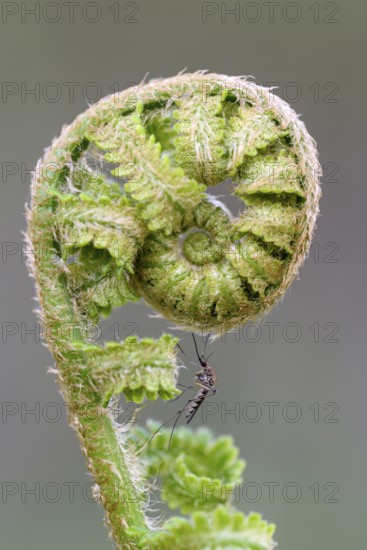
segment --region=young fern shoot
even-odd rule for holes
[[[88,108],[54,140],[35,169],[28,212],[29,268],[35,280],[41,320],[47,328],[44,335],[57,366],[57,378],[70,410],[70,423],[78,435],[87,465],[96,483],[110,533],[118,549],[170,550],[238,548],[244,550],[272,550],[274,528],[255,514],[247,516],[234,511],[227,496],[213,495],[204,503],[202,496],[203,483],[212,482],[230,489],[240,480],[244,466],[230,437],[215,438],[207,429],[193,433],[186,427],[177,428],[174,436],[150,437],[157,427],[121,434],[113,418],[113,402],[123,393],[128,401],[169,400],[177,396],[177,337],[165,333],[158,339],[132,337],[99,345],[88,342],[89,327],[111,313],[112,309],[143,298],[161,316],[190,332],[208,330],[218,334],[260,316],[280,300],[297,274],[310,246],[318,210],[320,168],[316,147],[304,124],[286,102],[245,78],[199,72],[148,82],[105,98]],[[148,511],[146,477],[155,474],[159,465],[163,488],[162,495],[169,505],[192,517],[171,519],[159,529],[152,529]],[[182,414],[190,424],[206,397],[216,392],[216,375],[204,353],[200,355],[194,338],[200,369],[195,375],[196,393],[176,416],[174,428]],[[205,191],[223,182],[231,182],[229,189],[247,207],[236,217]],[[122,498],[131,485],[135,491],[135,499]],[[203,470],[195,472],[194,463],[202,465]]]

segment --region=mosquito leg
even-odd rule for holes
[[[147,443],[147,445],[150,444],[150,443],[163,427],[165,427],[171,420],[177,416],[180,417],[182,413],[186,410],[187,406],[192,400],[192,399],[188,401],[184,408],[173,415],[164,423],[155,431]],[[177,422],[178,421],[175,421],[175,426]]]
[[[178,342],[176,345],[183,354],[184,356],[188,358],[186,354]]]
[[[186,391],[187,390],[183,390],[179,395],[167,401],[165,401],[165,403],[169,403],[174,402],[180,398]],[[179,385],[181,385],[180,383]]]
[[[179,344],[176,344],[176,345],[185,357],[189,362],[190,363],[195,366],[200,368],[201,365],[199,365],[196,363],[190,360],[187,355],[184,351]]]
[[[159,432],[162,428],[166,426],[173,418],[181,412],[180,410],[179,412],[172,416],[156,430],[146,444],[149,445],[154,438]]]
[[[190,400],[185,407],[185,408],[178,412],[177,417],[173,425],[168,446],[168,448],[170,448],[172,439],[173,437],[174,431],[178,421],[185,410],[186,410],[187,406],[192,400]]]
[[[192,386],[187,386],[183,384],[179,383],[178,386],[185,387],[183,388],[190,389],[196,391],[197,388],[196,388]],[[184,393],[183,391],[182,393]]]
[[[177,385],[181,387],[185,388],[179,395],[167,401],[164,402],[169,403],[170,403],[175,401],[179,399],[186,391],[188,389],[195,391],[196,391],[196,388],[192,386],[187,386],[183,384],[179,383]]]

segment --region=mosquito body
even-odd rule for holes
[[[165,426],[174,418],[175,418],[169,442],[169,447],[170,447],[176,425],[183,413],[186,412],[186,423],[189,424],[208,395],[214,395],[217,393],[217,389],[215,388],[217,377],[215,370],[209,365],[208,360],[211,354],[205,358],[205,350],[210,334],[209,332],[205,340],[203,353],[199,354],[198,348],[194,334],[192,334],[199,363],[199,365],[189,360],[187,356],[178,343],[177,346],[183,354],[189,361],[193,365],[201,367],[200,371],[196,372],[195,379],[196,388],[179,384],[177,385],[184,387],[185,389],[178,397],[172,400],[173,401],[179,398],[185,393],[186,389],[196,389],[196,393],[192,399],[188,400],[185,406],[166,422],[160,426],[158,430],[153,434],[148,443],[155,437],[161,429]]]
[[[201,368],[201,370],[195,374],[195,382],[198,390],[193,399],[189,400],[184,410],[186,410],[186,414],[187,424],[189,424],[199,409],[206,397],[210,394],[214,394],[218,391],[215,387],[217,378],[216,372],[209,364],[203,354],[199,356],[195,338],[194,339],[195,345]]]

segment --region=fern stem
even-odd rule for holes
[[[76,431],[89,469],[95,480],[99,499],[103,503],[110,532],[119,548],[128,550],[138,548],[137,544],[138,538],[148,530],[142,507],[142,501],[138,486],[133,484],[133,473],[127,463],[128,451],[123,449],[116,433],[113,417],[109,409],[103,407],[101,395],[91,383],[90,377],[86,376],[83,368],[87,362],[85,352],[78,350],[78,344],[83,342],[81,335],[82,320],[76,313],[69,295],[62,269],[56,260],[58,251],[53,235],[53,225],[52,206],[50,201],[44,201],[41,189],[35,186],[31,211],[29,215],[29,238],[33,244],[31,269],[36,279],[38,298],[50,349],[55,357],[59,369],[58,377],[64,398],[69,405],[69,422]]]

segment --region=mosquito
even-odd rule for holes
[[[189,424],[196,414],[205,399],[209,395],[215,395],[219,391],[215,388],[217,377],[215,370],[208,363],[209,358],[212,354],[212,352],[207,356],[205,356],[206,345],[209,339],[210,333],[206,337],[204,345],[203,353],[200,355],[194,333],[192,335],[199,364],[195,363],[189,359],[179,344],[177,346],[181,352],[191,364],[201,368],[201,370],[195,374],[195,378],[196,388],[192,386],[186,386],[182,384],[177,384],[180,386],[185,388],[185,390],[177,397],[170,401],[174,401],[182,396],[188,388],[189,389],[196,390],[196,394],[192,399],[188,400],[185,406],[171,417],[157,429],[150,439],[148,445],[162,428],[168,424],[174,417],[175,419],[170,438],[168,447],[170,447],[172,440],[175,428],[180,418],[185,411],[186,413],[186,423]]]

